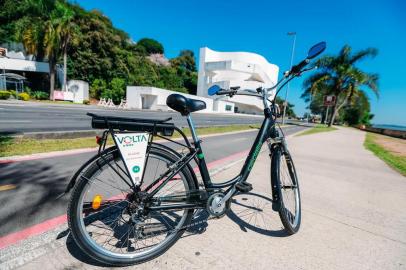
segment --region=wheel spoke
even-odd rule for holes
[[[147,208],[143,208],[138,201],[134,199],[137,195],[125,185],[116,172],[122,169],[120,157],[105,157],[101,160],[97,160],[98,167],[91,173],[85,172],[81,178],[85,183],[79,201],[80,208],[76,211],[80,211],[79,217],[85,233],[83,237],[90,247],[101,252],[109,251],[115,256],[128,256],[135,259],[139,252],[153,254],[159,246],[164,245],[178,234],[175,228],[181,228],[187,219],[192,210],[180,210],[153,212],[148,212]],[[172,179],[166,183],[154,197],[157,202],[161,196],[180,196],[186,199],[189,195],[189,181],[181,171]],[[148,162],[145,166],[143,184],[151,183],[166,171],[169,166],[175,162],[151,152],[149,156]],[[144,209],[145,213],[141,212],[138,213],[139,209]]]

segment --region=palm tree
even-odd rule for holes
[[[34,10],[37,10],[39,14],[47,14],[47,20],[27,26],[22,35],[22,40],[26,50],[28,53],[36,55],[40,52],[44,50],[44,57],[48,59],[50,76],[50,96],[53,101],[54,99],[56,65],[59,57],[63,52],[64,71],[63,86],[63,90],[66,90],[67,53],[68,46],[72,39],[76,31],[76,27],[73,21],[74,17],[74,11],[68,7],[64,1],[38,0],[27,0]]]
[[[52,100],[55,86],[55,68],[58,55],[57,49],[59,42],[59,37],[55,28],[56,16],[51,16],[55,7],[55,2],[51,0],[26,0],[26,2],[35,15],[31,20],[29,25],[25,24],[20,27],[24,29],[22,32],[21,39],[27,52],[36,56],[37,60],[42,60],[42,58],[47,58],[49,63],[50,77],[50,96]]]
[[[30,10],[31,16],[21,20],[17,22],[17,26],[16,37],[21,40],[27,53],[35,56],[36,60],[42,61],[44,57],[44,47],[45,27],[44,29],[45,22],[54,8],[55,3],[51,0],[26,0],[25,3],[27,5],[27,9]]]
[[[378,74],[367,73],[356,67],[356,63],[368,57],[375,57],[377,54],[377,50],[373,48],[369,48],[353,53],[350,46],[345,45],[341,50],[337,56],[325,56],[316,61],[314,65],[318,67],[318,72],[312,75],[305,80],[303,84],[304,90],[302,97],[309,101],[312,96],[323,94],[324,95],[332,95],[336,96],[336,102],[333,108],[332,116],[330,119],[329,126],[333,125],[335,119],[340,109],[351,101],[355,97],[360,95],[361,88],[365,87],[369,89],[379,98],[378,82],[379,78]]]
[[[58,31],[57,24],[57,20],[58,20],[55,16],[51,16],[50,20],[46,23],[44,43],[45,50],[45,54],[48,59],[50,76],[50,98],[55,101],[54,95],[55,83],[56,65],[58,57],[60,53],[59,48],[60,50],[60,35]]]
[[[67,83],[67,54],[68,46],[72,40],[77,30],[77,28],[73,20],[75,15],[73,10],[71,8],[67,7],[65,3],[61,2],[56,2],[56,8],[54,12],[57,19],[55,23],[56,23],[56,31],[60,37],[60,49],[63,55],[64,76],[63,79],[63,90],[66,91]]]

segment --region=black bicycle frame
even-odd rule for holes
[[[166,173],[161,177],[149,185],[145,190],[147,191],[153,187],[158,185],[150,194],[150,199],[175,175],[188,163],[194,158],[197,163],[203,182],[206,191],[214,190],[224,188],[232,188],[233,185],[246,181],[261,149],[263,144],[270,136],[270,132],[276,121],[272,118],[270,108],[265,108],[264,113],[265,117],[259,131],[242,168],[240,173],[237,176],[230,180],[222,183],[212,183],[211,180],[203,152],[201,146],[201,142],[198,138],[190,117],[188,117],[188,121],[191,131],[193,139],[194,149],[183,158],[179,163],[176,169],[168,174]],[[199,197],[192,200],[187,200],[183,197],[178,200],[180,203],[176,204],[152,206],[148,207],[150,210],[161,211],[172,209],[189,209],[205,207],[204,201],[205,200]],[[160,202],[177,202],[175,198],[168,196],[168,199],[160,198]],[[168,177],[164,180],[162,179]]]

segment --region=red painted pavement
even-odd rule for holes
[[[38,224],[34,225],[30,227],[14,233],[4,236],[0,238],[0,250],[9,246],[17,243],[30,237],[36,236],[53,229],[63,224],[67,221],[67,215],[60,215],[62,216],[55,217]],[[210,169],[230,161],[241,158],[248,155],[249,150],[246,150],[209,163],[207,165],[208,169]],[[197,166],[193,171],[198,171]],[[7,162],[1,161],[0,163],[5,163]],[[38,159],[38,157],[32,159]],[[10,162],[15,162],[14,160]]]

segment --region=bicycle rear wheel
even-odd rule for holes
[[[295,234],[299,230],[301,223],[301,209],[300,192],[298,180],[294,164],[290,154],[280,146],[273,147],[273,150],[271,164],[271,184],[275,187],[272,192],[276,192],[280,201],[278,210],[281,221],[286,231],[290,234]]]
[[[73,190],[68,208],[68,220],[72,235],[76,243],[86,254],[100,262],[110,265],[130,265],[153,259],[160,255],[173,245],[183,234],[185,226],[190,223],[193,213],[193,209],[187,210],[170,210],[155,212],[151,211],[141,217],[135,213],[139,206],[134,199],[135,195],[133,191],[125,182],[122,177],[129,177],[124,175],[124,166],[117,149],[116,149],[95,160],[81,175]],[[167,151],[151,146],[145,170],[143,185],[147,186],[175,163],[177,158]],[[153,198],[158,198],[176,193],[186,194],[190,191],[197,189],[189,170],[183,169],[168,182]],[[126,181],[131,183],[130,178]]]

